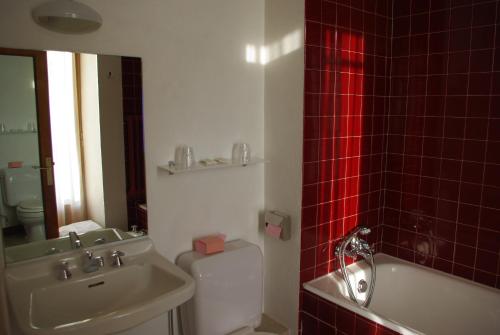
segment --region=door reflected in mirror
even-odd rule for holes
[[[104,229],[114,229],[111,235],[136,236],[141,234],[127,231],[147,231],[147,210],[144,160],[141,58],[49,51],[0,49],[0,148],[0,224],[2,228],[6,259],[10,250],[16,260],[38,257],[47,252],[40,242],[46,239],[63,238],[73,231],[80,235]],[[35,243],[36,248],[18,247],[27,243]],[[48,252],[57,252],[58,248],[49,248]]]

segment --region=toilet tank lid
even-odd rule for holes
[[[14,176],[29,173],[39,173],[39,171],[31,166],[22,166],[24,167],[14,168],[4,168],[0,169],[0,175],[8,177],[10,176]]]
[[[191,265],[207,258],[219,257],[225,254],[237,251],[246,248],[257,248],[260,253],[260,248],[256,245],[251,243],[244,240],[239,239],[224,243],[224,252],[209,255],[205,255],[194,251],[185,252],[179,255],[176,261],[177,265],[181,267],[185,272],[191,273]]]

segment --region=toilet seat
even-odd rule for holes
[[[46,238],[44,222],[44,211],[43,204],[41,200],[24,200],[17,205],[16,210],[17,217],[24,227],[29,240],[32,241],[43,240]]]
[[[39,213],[44,211],[43,205],[42,201],[38,200],[27,200],[20,202],[17,207],[17,211],[24,213]]]
[[[42,201],[38,200],[27,200],[20,202],[16,208],[16,212],[18,220],[25,226],[30,226],[43,225],[44,221],[44,210]]]

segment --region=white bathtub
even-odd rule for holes
[[[345,284],[342,278],[338,272],[328,274],[304,284],[305,289],[364,317],[402,334],[453,335],[500,335],[500,291],[483,285],[383,254],[376,254],[375,259],[377,270],[377,278],[372,302],[367,309],[359,306],[349,300]],[[348,266],[357,280],[365,278],[369,284],[370,272],[369,268],[362,262]],[[356,291],[356,284],[352,287]],[[364,296],[357,296],[359,300]]]

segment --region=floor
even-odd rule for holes
[[[4,247],[10,247],[28,243],[27,236],[22,226],[16,226],[12,227],[4,228],[2,230]]]

